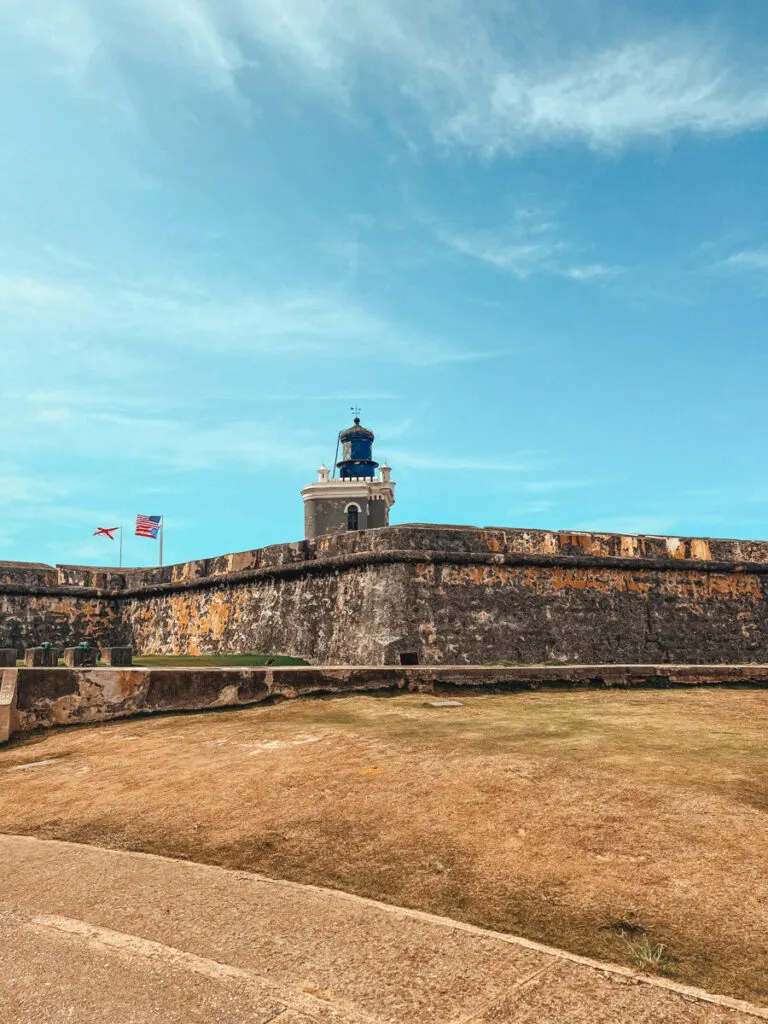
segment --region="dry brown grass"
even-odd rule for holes
[[[0,751],[0,830],[166,854],[326,885],[524,935],[581,953],[651,970],[714,990],[768,1004],[768,885],[764,876],[768,836],[768,692],[696,690],[465,696],[461,707],[433,708],[424,696],[364,697],[298,701],[235,711],[138,719],[33,736]],[[51,758],[55,763],[16,772],[15,765]]]

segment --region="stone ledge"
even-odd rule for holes
[[[6,742],[14,731],[15,721],[15,713],[17,697],[18,670],[14,668],[4,670],[0,675],[0,743]]]
[[[0,695],[15,692],[15,711],[8,701],[10,721],[8,733],[24,733],[40,727],[102,721],[139,714],[242,706],[276,698],[292,699],[302,696],[389,691],[398,692],[451,692],[457,689],[502,690],[598,688],[656,688],[702,686],[768,687],[768,664],[756,665],[603,665],[553,666],[298,666],[249,668],[34,668],[6,669],[2,674]]]

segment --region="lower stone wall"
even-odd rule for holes
[[[485,663],[498,660],[528,665],[547,661],[632,663],[654,660],[673,663],[731,663],[768,661],[768,598],[765,575],[746,572],[712,572],[706,568],[628,568],[474,564],[423,564],[416,566],[410,606],[424,663]]]
[[[85,640],[98,642],[100,646],[118,646],[131,645],[123,616],[123,608],[117,599],[97,594],[87,595],[58,593],[54,590],[41,590],[36,593],[0,593],[0,647],[15,647],[21,658],[25,648],[48,642],[59,648],[75,646]]]
[[[417,642],[414,628],[408,629],[408,609],[411,602],[412,566],[397,564],[379,564],[319,573],[303,573],[281,577],[267,577],[241,583],[172,591],[126,600],[125,623],[135,650],[147,654],[194,654],[258,652],[294,655],[313,663],[362,664],[396,663],[399,659],[393,646],[403,634],[411,633],[407,646]]]
[[[768,688],[768,665],[754,666],[654,665],[539,666],[502,668],[451,666],[440,668],[348,667],[328,668],[302,667],[222,669],[62,669],[8,669],[0,674],[0,693],[10,711],[10,734],[22,734],[41,727],[99,722],[144,713],[222,708],[249,704],[277,698],[294,698],[307,695],[391,691],[412,691],[433,694],[472,690],[515,690],[545,688],[582,688],[700,686],[705,685],[753,686]]]

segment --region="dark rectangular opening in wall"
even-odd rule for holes
[[[401,652],[399,656],[401,665],[419,665],[419,657],[417,652]]]

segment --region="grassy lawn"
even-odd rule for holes
[[[239,710],[147,718],[49,732],[19,740],[0,750],[0,830],[165,854],[326,885],[520,934],[580,953],[647,969],[716,991],[768,1004],[768,883],[764,869],[768,840],[768,691],[715,690],[467,695],[459,707],[432,707],[424,695],[301,700]],[[49,759],[54,763],[18,772],[14,766]]]
[[[221,655],[180,656],[153,655],[138,656],[132,661],[136,665],[150,667],[165,667],[170,668],[182,666],[213,667],[248,666],[263,666],[267,664],[278,666],[289,665],[305,665],[309,663],[300,658],[281,655],[241,654],[225,654]]]

